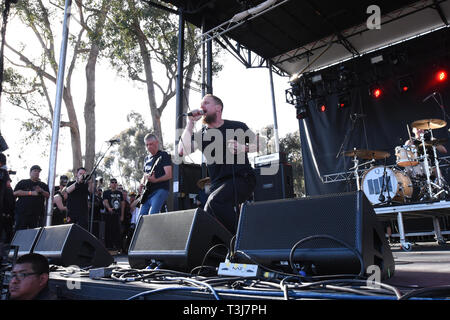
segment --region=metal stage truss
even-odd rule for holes
[[[354,179],[355,179],[355,174],[354,170],[348,170],[350,171],[346,171],[337,173],[322,175],[321,178],[323,183],[332,183],[337,182],[348,181]],[[441,168],[450,166],[450,156],[445,156],[447,157],[443,157],[439,158]],[[360,177],[368,170],[364,168],[365,169],[359,169],[358,172]],[[396,167],[395,163],[394,165],[389,165],[385,167],[389,168],[393,168]]]

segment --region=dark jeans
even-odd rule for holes
[[[254,190],[256,183],[255,177],[252,175],[246,176],[248,177],[236,176],[225,180],[216,187],[213,187],[204,208],[204,210],[217,218],[232,234],[236,234],[237,225],[239,218],[239,213],[236,207],[250,198]]]
[[[102,215],[102,219],[105,223],[105,247],[108,249],[114,249],[118,250],[122,249],[121,236],[120,213],[105,213]]]

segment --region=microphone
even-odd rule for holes
[[[423,102],[427,101],[429,99],[437,94],[437,92],[434,92],[432,93],[425,98],[424,97]]]
[[[195,114],[196,116],[201,115],[203,115],[205,112],[202,110],[195,110],[187,113],[183,113],[182,116],[193,116]]]
[[[112,139],[108,141],[106,141],[112,144],[116,143],[120,143],[120,139]]]

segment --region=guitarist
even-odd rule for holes
[[[170,155],[166,152],[159,149],[159,139],[153,134],[147,134],[144,138],[145,145],[149,153],[144,160],[144,175],[138,192],[142,195],[139,216],[143,215],[159,213],[169,194],[170,183],[170,179],[172,179],[172,161]],[[153,169],[153,165],[157,160],[158,162]]]

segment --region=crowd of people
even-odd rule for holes
[[[136,222],[139,211],[139,204],[135,201],[137,193],[125,190],[122,185],[117,183],[117,179],[111,179],[109,187],[104,192],[100,183],[87,178],[86,168],[77,168],[74,182],[69,180],[68,175],[60,175],[59,183],[55,188],[53,198],[53,205],[51,225],[59,225],[69,223],[75,223],[90,231],[98,238],[104,240],[106,248],[114,250],[126,252],[132,232],[130,230]],[[0,243],[11,243],[15,231],[41,227],[46,225],[46,203],[50,196],[48,185],[40,179],[41,169],[39,165],[33,165],[30,169],[28,179],[22,179],[14,187],[6,170],[2,171],[1,203],[4,204],[0,209],[2,213],[0,221]],[[0,154],[0,165],[4,166],[6,162],[4,154]]]
[[[167,200],[172,176],[172,159],[170,154],[162,150],[157,136],[151,133],[143,137],[148,154],[144,160],[143,178],[137,191],[128,193],[115,178],[110,179],[109,185],[106,189],[88,174],[86,169],[82,167],[75,169],[74,180],[70,182],[67,175],[59,175],[59,182],[54,191],[51,224],[76,223],[104,241],[106,248],[126,252],[133,228],[139,216],[160,213]],[[244,122],[222,119],[223,101],[210,93],[202,99],[201,108],[190,113],[186,127],[181,137],[177,152],[179,156],[186,156],[198,148],[202,151],[205,157],[209,176],[209,192],[201,202],[205,211],[211,214],[232,233],[236,232],[240,204],[250,198],[255,186],[255,176],[249,162],[247,154],[255,148],[255,136]],[[40,179],[41,167],[33,164],[29,171],[29,178],[21,180],[12,188],[8,172],[1,180],[3,184],[1,195],[4,205],[1,209],[2,215],[0,222],[0,241],[9,243],[15,231],[46,226],[48,222],[46,207],[50,194],[48,185]],[[194,126],[203,117],[203,129],[194,132]],[[0,158],[0,167],[6,165],[6,157],[2,154]],[[246,132],[245,140],[240,140],[236,132]],[[209,149],[218,150],[223,147],[222,152],[210,153]],[[230,130],[234,133],[229,135]]]
[[[137,192],[128,192],[118,182],[116,178],[111,178],[105,191],[101,182],[93,178],[84,167],[77,168],[74,173],[74,180],[70,182],[67,175],[59,175],[59,185],[56,186],[51,200],[48,185],[40,179],[41,167],[34,164],[29,171],[29,178],[21,180],[13,187],[6,166],[6,156],[0,152],[0,242],[10,243],[15,231],[46,226],[49,220],[47,216],[46,203],[52,201],[51,225],[70,223],[78,224],[104,242],[106,248],[126,253],[135,227],[142,216],[161,213],[169,195],[169,189],[172,178],[172,157],[166,151],[162,150],[158,138],[153,134],[148,134],[143,138],[148,154],[144,160],[143,176]],[[236,232],[239,213],[238,207],[252,196],[255,185],[255,175],[250,165],[247,153],[256,151],[255,136],[244,122],[222,119],[223,105],[222,99],[208,93],[202,100],[200,108],[189,113],[186,127],[180,139],[177,151],[182,158],[199,148],[205,157],[208,171],[208,184],[204,178],[206,194],[197,200],[200,206],[233,234]],[[48,265],[45,258],[34,254],[18,260],[13,268],[13,278],[10,284],[11,298],[33,299],[47,296]],[[194,132],[195,123],[203,117],[203,129]],[[32,289],[24,287],[28,284],[32,285]]]

